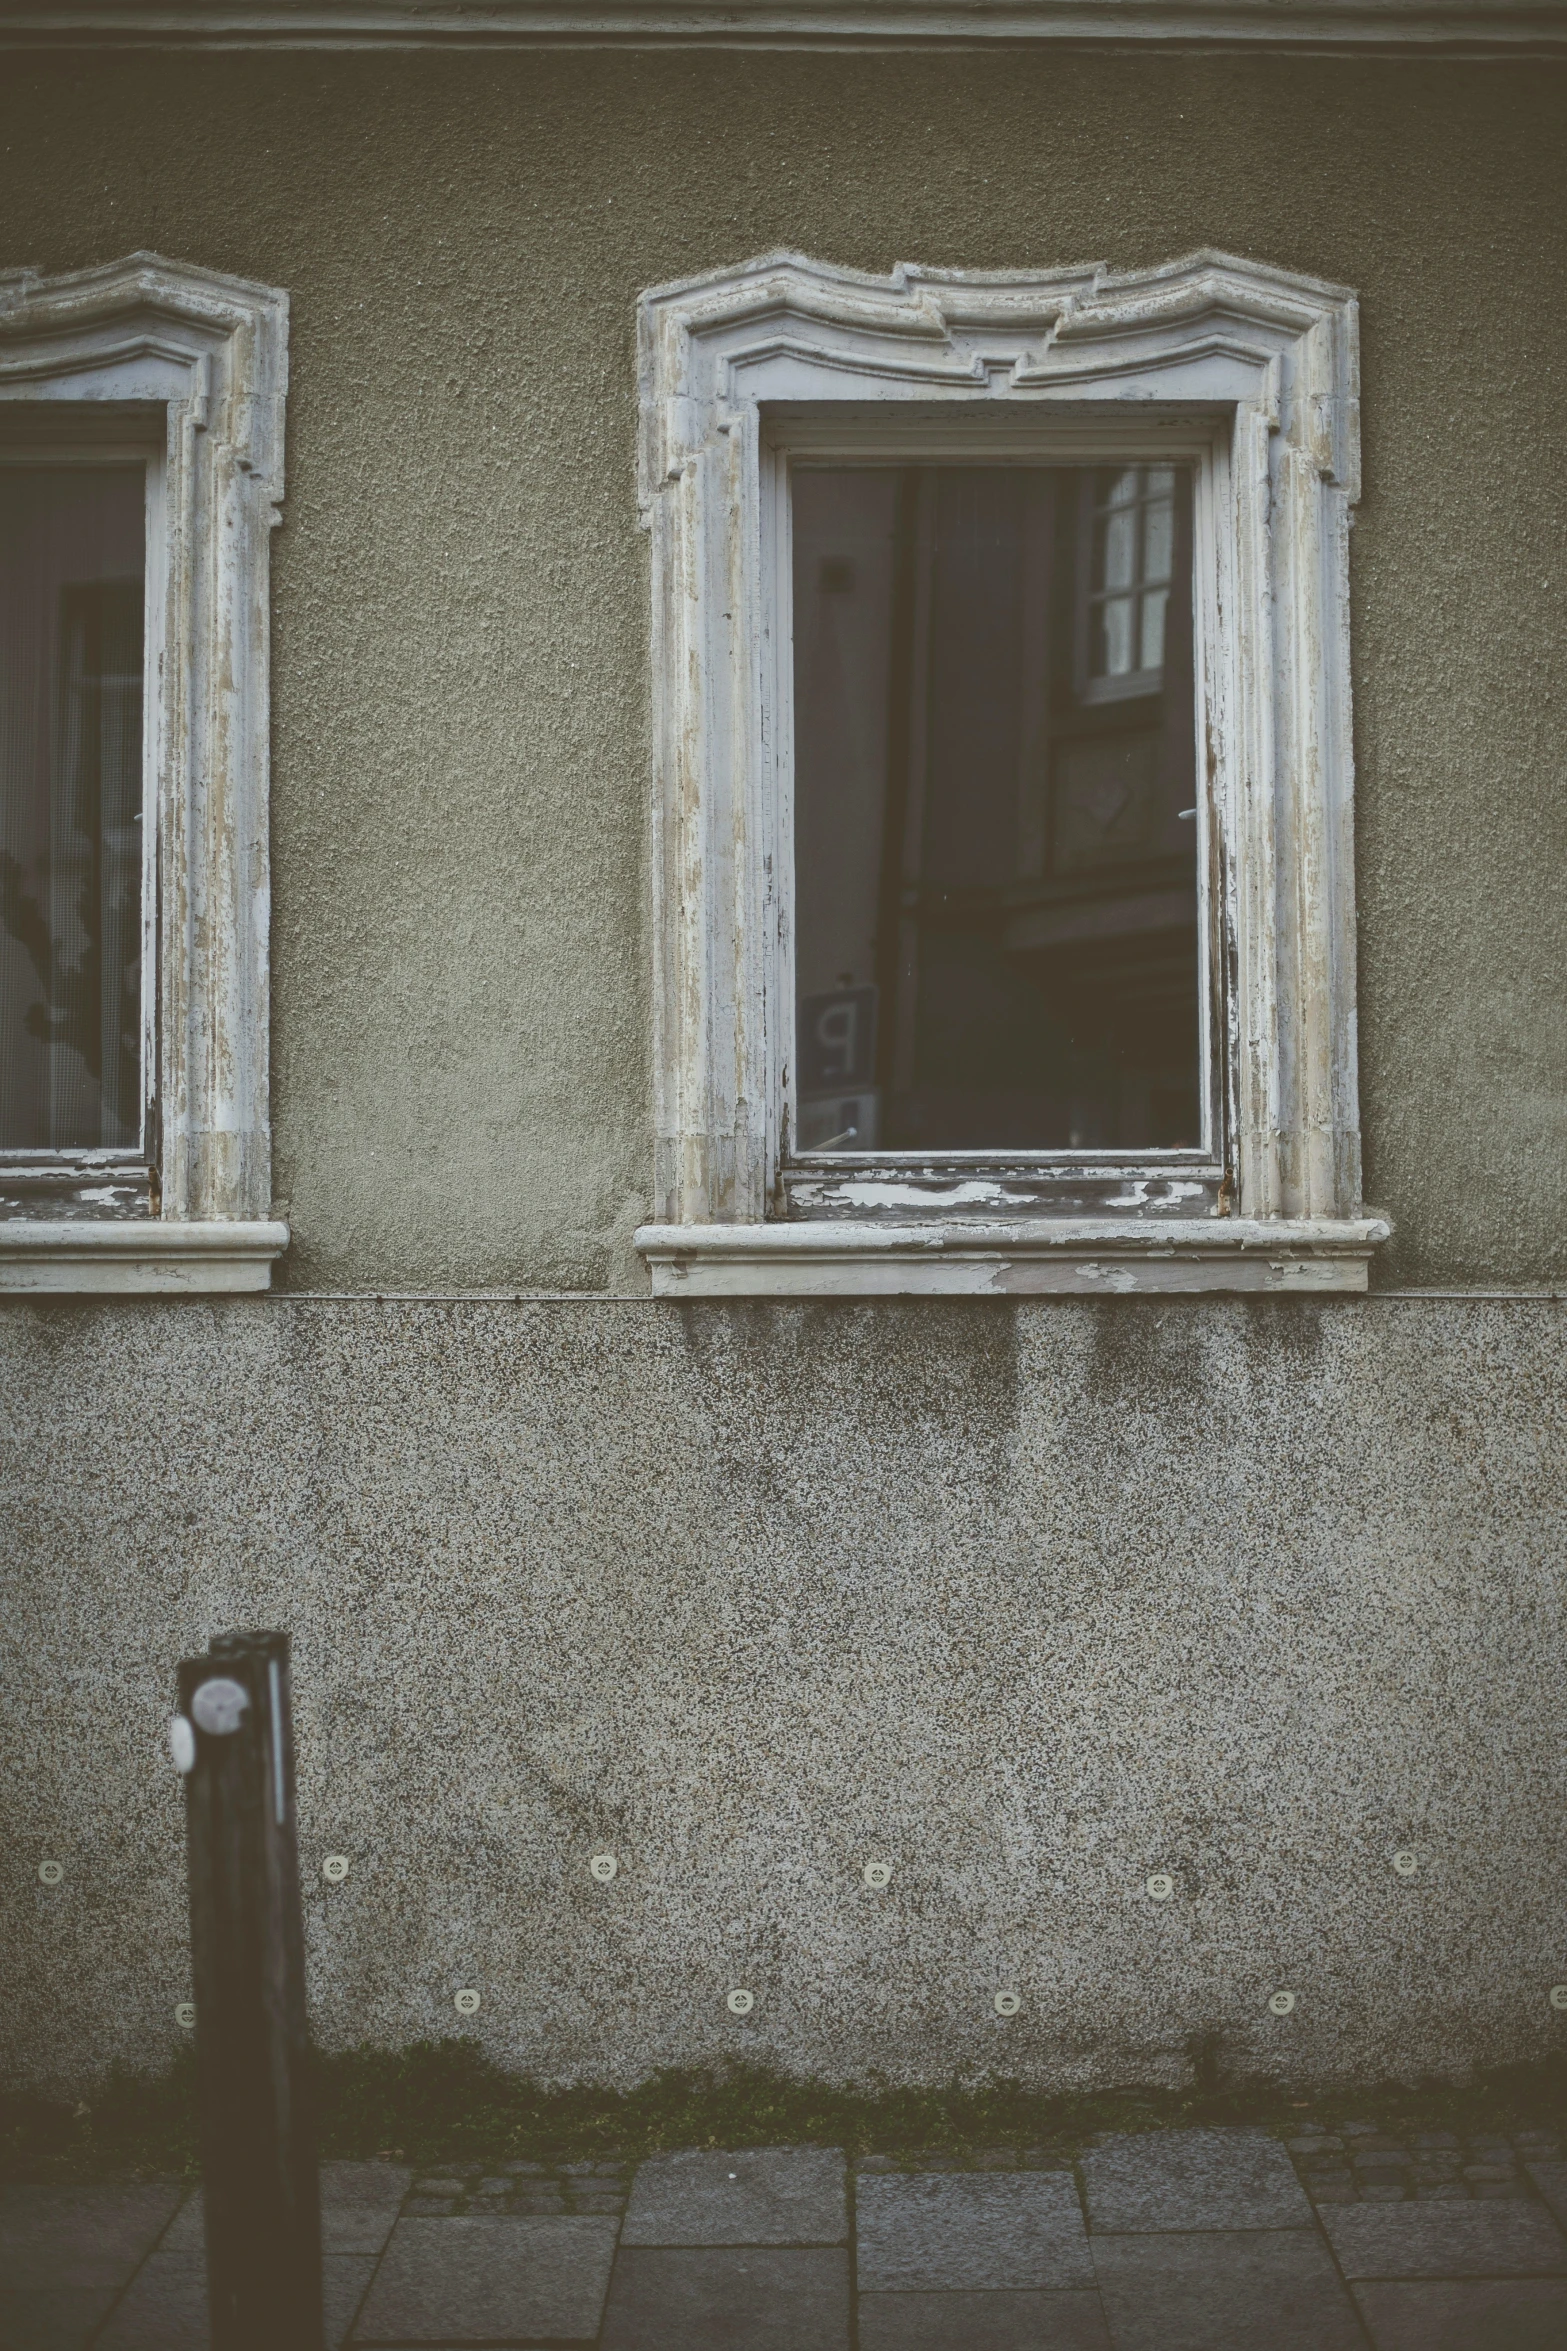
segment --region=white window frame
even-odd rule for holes
[[[144,1031],[148,1102],[143,1153],[0,1153],[0,1291],[208,1291],[265,1289],[289,1228],[271,1215],[268,988],[269,552],[281,500],[288,298],[277,290],[140,253],[118,263],[52,278],[29,271],[0,275],[0,445],[34,432],[40,461],[101,461],[118,447],[146,456],[150,427],[144,726]]]
[[[1361,1211],[1357,1096],[1347,531],[1358,490],[1357,311],[1348,289],[1205,252],[1146,272],[968,273],[901,266],[884,279],[782,254],[647,292],[641,302],[642,505],[652,538],[654,754],[653,873],[657,1220],[636,1236],[657,1295],[1361,1290],[1387,1220]],[[792,685],[787,468],[798,455],[867,447],[911,461],[952,451],[1066,463],[1168,451],[1193,464],[1201,872],[1211,980],[1215,1106],[1205,1152],[788,1155],[792,1045]]]

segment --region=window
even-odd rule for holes
[[[288,1232],[270,1216],[266,992],[267,552],[279,494],[286,302],[270,290],[144,257],[60,279],[11,278],[0,310],[0,1288],[169,1290],[264,1287]]]
[[[899,270],[883,281],[782,255],[643,297],[643,490],[653,544],[658,1221],[638,1235],[658,1295],[1364,1288],[1369,1254],[1389,1229],[1358,1198],[1346,531],[1356,487],[1355,301],[1345,290],[1206,254],[1124,279],[1097,268],[1035,277]]]

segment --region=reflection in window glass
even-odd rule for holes
[[[1175,515],[1175,468],[1167,466],[1133,466],[1098,472],[1092,481],[1092,579],[1089,595],[1089,676],[1096,681],[1153,682],[1163,666],[1166,618],[1173,574]]]
[[[0,466],[0,1148],[36,1151],[136,1147],[141,1120],[141,990],[144,470],[143,466]]]
[[[1189,473],[1178,467],[969,466],[796,468],[793,477],[795,727],[796,1147],[807,1151],[1199,1148],[1201,1116]]]

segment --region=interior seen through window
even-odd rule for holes
[[[25,1152],[135,1149],[143,1115],[141,1052],[144,466],[0,465],[0,1149]]]
[[[1085,466],[952,464],[796,466],[792,482],[795,716],[796,1149],[808,1152],[1200,1149],[1202,1143],[1190,469],[1150,463]]]

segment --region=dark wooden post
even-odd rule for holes
[[[207,1657],[180,1662],[180,1713],[194,1734],[175,1725],[176,1758],[186,1767],[189,1890],[212,2351],[323,2351],[319,2194],[308,2058],[286,1634],[248,1631],[214,1639]]]

